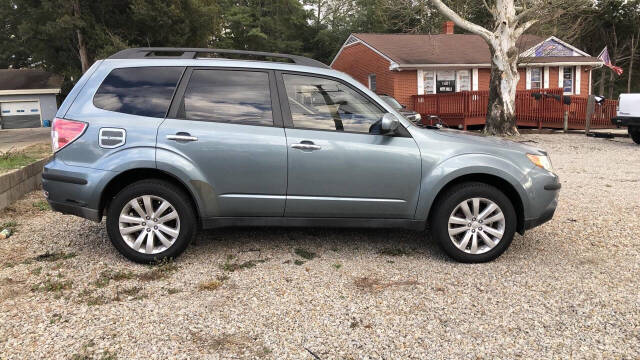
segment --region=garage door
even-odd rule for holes
[[[4,102],[0,103],[0,123],[3,129],[28,128],[41,126],[40,108],[38,101],[26,101],[24,102]]]

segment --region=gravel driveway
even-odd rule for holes
[[[548,150],[563,184],[559,208],[553,221],[515,238],[510,249],[495,262],[467,266],[449,261],[424,233],[389,230],[278,229],[232,229],[205,232],[178,260],[151,267],[132,264],[119,255],[109,242],[103,225],[48,211],[35,192],[0,215],[0,222],[15,221],[16,235],[0,242],[0,358],[153,358],[379,359],[472,358],[638,358],[640,353],[640,148],[628,139],[605,140],[576,135],[526,135],[521,137]]]

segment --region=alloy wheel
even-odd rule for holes
[[[505,220],[504,213],[496,203],[486,198],[472,198],[463,201],[455,207],[448,220],[448,231],[450,239],[459,250],[472,254],[482,254],[487,252],[494,248],[500,241],[504,235],[505,227]]]
[[[160,197],[152,195],[143,195],[135,198],[126,203],[121,212],[119,218],[119,230],[122,237],[126,244],[137,252],[145,254],[156,254],[165,251],[174,244],[180,233],[180,217],[176,209],[170,202]]]

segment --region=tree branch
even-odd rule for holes
[[[484,6],[489,12],[491,14],[495,16],[496,15],[496,11],[495,8],[491,8],[488,4],[486,0],[482,0]]]
[[[442,0],[430,0],[433,5],[444,15],[451,20],[458,26],[462,28],[475,34],[479,35],[484,38],[488,42],[492,42],[493,37],[493,33],[483,27],[473,23],[464,19],[442,2]]]
[[[533,19],[524,23],[517,28],[516,28],[514,32],[516,36],[515,37],[516,39],[520,37],[523,33],[533,25],[539,21],[538,19]]]

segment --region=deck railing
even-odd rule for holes
[[[564,128],[564,113],[568,113],[568,129],[585,129],[587,101],[587,96],[571,96],[571,105],[565,105],[563,101],[563,90],[559,88],[551,89],[521,90],[516,93],[516,117],[518,126],[545,128]],[[422,115],[424,121],[429,122],[428,115],[436,115],[450,126],[461,126],[466,129],[467,125],[483,125],[485,122],[488,103],[489,91],[466,91],[455,93],[420,95],[413,96],[413,109]],[[617,101],[607,99],[601,104],[596,104],[594,112],[591,118],[591,128],[609,128],[614,127],[610,120],[616,114]]]

